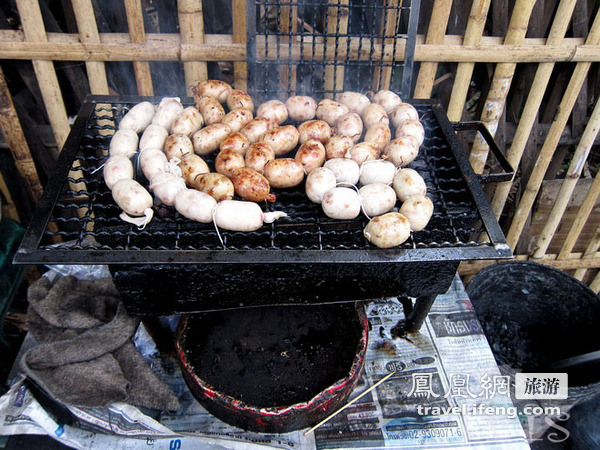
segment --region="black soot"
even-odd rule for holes
[[[355,357],[362,333],[354,304],[333,304],[314,306],[282,306],[241,309],[197,314],[190,317],[182,342],[189,362],[198,376],[216,390],[256,407],[286,406],[307,401],[325,389],[348,375]]]

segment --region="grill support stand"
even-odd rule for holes
[[[437,296],[438,295],[417,296],[414,305],[410,298],[403,296],[398,298],[404,309],[405,319],[401,320],[392,328],[391,333],[393,337],[405,337],[407,333],[418,332],[422,326]]]

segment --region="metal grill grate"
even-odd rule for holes
[[[82,109],[59,159],[55,176],[49,183],[32,223],[16,257],[17,262],[40,263],[126,263],[207,262],[258,262],[375,261],[454,260],[509,257],[510,252],[473,173],[448,121],[440,107],[424,101],[415,102],[426,131],[426,140],[412,165],[425,179],[435,212],[428,226],[396,249],[379,250],[365,240],[362,231],[368,220],[362,217],[347,222],[327,218],[318,205],[311,203],[304,194],[302,185],[295,189],[274,189],[277,201],[263,208],[288,212],[288,217],[253,232],[246,233],[221,231],[222,245],[212,224],[200,224],[182,217],[171,207],[157,207],[153,221],[143,230],[123,222],[118,217],[120,212],[103,180],[100,167],[105,160],[110,139],[121,117],[142,98],[93,97]],[[487,231],[490,240],[478,242],[471,240],[483,230]],[[136,179],[147,186],[147,181],[139,171]],[[48,221],[56,224],[58,230],[48,226]]]
[[[420,0],[351,0],[291,1],[287,2],[257,0],[248,2],[247,27],[249,83],[251,95],[261,101],[273,98],[286,98],[291,95],[308,95],[318,98],[330,98],[336,93],[344,91],[366,92],[388,89],[398,92],[401,96],[410,97],[412,80],[412,73]]]

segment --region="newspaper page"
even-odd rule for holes
[[[351,399],[363,393],[388,374],[393,373],[391,377],[306,437],[305,430],[282,434],[265,434],[249,432],[227,425],[206,411],[191,394],[183,379],[177,362],[160,355],[147,355],[152,368],[173,390],[180,400],[181,406],[176,414],[163,413],[152,418],[131,405],[115,404],[107,408],[68,408],[74,419],[70,426],[63,424],[51,412],[45,411],[22,383],[18,383],[0,399],[0,435],[31,433],[46,434],[74,448],[132,448],[152,446],[156,448],[181,448],[192,445],[204,448],[233,448],[237,449],[270,448],[294,449],[383,448],[471,448],[486,447],[518,449],[529,448],[518,413],[510,398],[510,378],[501,375],[460,279],[456,277],[448,293],[438,296],[421,330],[404,338],[391,339],[391,330],[404,316],[402,306],[397,299],[374,300],[366,305],[371,328],[364,373]]]

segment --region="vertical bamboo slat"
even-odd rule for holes
[[[246,34],[247,30],[246,19],[246,0],[232,0],[232,11],[233,31],[233,35],[232,37],[233,43],[246,43]],[[247,63],[238,61],[233,63],[234,71],[234,84],[235,88],[245,91],[247,90]]]
[[[533,258],[540,258],[545,254],[550,243],[567,207],[590,151],[600,128],[600,102],[597,102],[593,112],[574,154],[556,201],[540,235],[536,243],[536,248],[532,255]]]
[[[2,69],[0,67],[0,129],[9,148],[12,154],[17,170],[24,181],[26,189],[34,205],[38,203],[40,197],[43,191],[33,159],[14,106]]]
[[[331,35],[335,34],[340,36],[347,35],[349,15],[348,6],[350,0],[328,0],[329,7],[328,13],[327,34]],[[344,84],[344,68],[334,64],[328,64],[325,68],[325,85],[326,97],[333,97],[330,91],[342,91]],[[326,39],[328,52],[327,62],[334,62],[338,60],[338,56],[336,50],[336,39],[337,41],[337,52],[345,51],[348,38],[337,37],[329,37]]]
[[[473,63],[460,63],[458,64],[447,113],[449,120],[454,121],[460,121],[464,107],[475,64]],[[473,0],[473,2],[466,28],[463,45],[476,45],[480,43],[488,13],[491,0]]]
[[[72,2],[72,5],[76,20],[81,42],[85,44],[96,44],[100,43],[100,39],[96,22],[94,11],[91,0],[78,0]],[[92,94],[105,95],[109,95],[108,84],[106,74],[105,66],[104,62],[92,61],[85,62],[91,92]]]
[[[49,119],[58,148],[62,149],[70,130],[68,119],[56,73],[53,62],[45,60],[32,60],[33,65]],[[39,4],[37,1],[24,0],[17,0],[17,5],[24,34],[27,41],[34,42],[47,42],[47,38]]]
[[[524,152],[530,135],[537,118],[537,114],[548,85],[555,63],[548,62],[539,64],[533,81],[511,146],[506,156],[512,167],[516,169],[520,162]],[[571,20],[574,8],[578,0],[562,0],[559,5],[547,39],[547,45],[559,45],[563,41]],[[494,212],[497,220],[501,215],[512,185],[512,181],[498,184],[491,203]]]
[[[125,7],[131,43],[142,44],[146,42],[141,0],[125,0]],[[153,86],[149,61],[133,61],[134,72],[135,74],[138,94],[142,96],[153,96]]]
[[[11,195],[7,185],[1,172],[0,173],[0,192],[6,201],[2,202],[0,200],[0,218],[4,212],[9,217],[19,223],[21,222],[18,211],[14,203]]]
[[[281,41],[284,46],[287,45],[291,46],[293,43],[288,35],[285,34],[292,33],[294,36],[297,32],[298,22],[297,6],[283,5],[281,6],[280,23],[280,29],[283,34]],[[296,67],[290,64],[291,65],[282,65],[279,70],[279,74],[280,88],[284,90],[288,90],[293,93],[296,89],[297,72]]]
[[[513,250],[516,246],[527,216],[531,210],[547,169],[571,112],[582,85],[586,78],[591,66],[589,62],[577,63],[571,78],[541,150],[526,188],[520,201],[507,235],[507,241]],[[586,41],[586,45],[597,45],[600,40],[600,12],[598,12]]]
[[[177,2],[181,41],[182,44],[188,44],[195,43],[200,44],[204,43],[204,27],[202,2],[195,0],[180,0]],[[189,96],[193,95],[192,88],[199,82],[208,79],[207,62],[184,62],[184,69],[187,92]]]
[[[426,44],[439,44],[443,42],[452,5],[452,0],[435,0],[427,34],[425,41]],[[436,74],[438,64],[434,62],[426,62],[421,63],[413,97],[417,99],[426,99],[430,98]]]
[[[598,294],[600,293],[600,273],[598,273],[592,282],[591,284],[590,282],[589,288],[594,292]]]
[[[486,101],[484,105],[481,120],[493,136],[496,133],[499,121],[505,106],[506,99],[516,67],[516,63],[499,63],[496,67]],[[505,45],[518,45],[523,43],[535,1],[529,0],[518,0],[515,4],[504,42]],[[482,173],[488,156],[489,147],[481,135],[477,133],[469,158],[475,173]]]
[[[600,224],[596,229],[595,233],[589,243],[587,248],[582,257],[583,258],[589,258],[594,256],[594,255],[600,247]],[[588,269],[582,268],[575,271],[574,277],[579,280],[582,281],[586,274]]]
[[[382,49],[386,45],[393,45],[394,41],[393,37],[396,33],[399,16],[398,7],[402,5],[402,0],[385,0],[386,11],[384,14],[385,19],[381,25],[381,31],[384,36],[391,36],[381,40]],[[377,66],[374,70],[372,88],[376,93],[379,90],[390,88],[392,73],[392,67],[388,66],[381,67]]]

